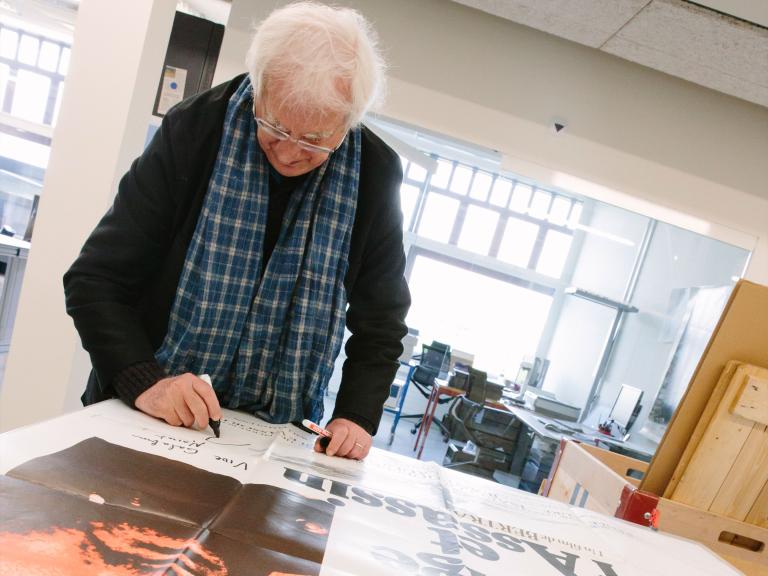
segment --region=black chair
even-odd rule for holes
[[[485,405],[487,375],[483,372],[469,367],[469,383],[467,396],[456,398],[449,410],[448,417],[453,423],[452,441],[448,454],[453,454],[455,458],[453,462],[446,463],[445,467],[458,468],[467,468],[470,472],[491,479],[495,470],[509,471],[512,463],[521,429],[520,422],[509,411],[489,407]],[[469,441],[474,445],[474,450],[465,450]]]
[[[422,345],[422,354],[418,358],[420,362],[413,371],[411,377],[411,383],[415,389],[419,391],[422,396],[429,398],[432,388],[435,384],[435,379],[439,377],[446,377],[450,359],[450,346],[433,340],[431,345]],[[413,435],[417,432],[423,421],[423,413],[401,415],[401,418],[419,418],[410,431]],[[435,422],[447,438],[447,431],[440,422]],[[438,403],[443,404],[451,400],[450,398],[440,399]]]

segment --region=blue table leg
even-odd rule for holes
[[[407,377],[400,393],[400,396],[395,414],[395,417],[391,428],[388,446],[393,443],[395,432],[401,416],[404,402],[406,396],[413,372],[417,365],[410,365]]]

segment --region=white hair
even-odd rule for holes
[[[380,103],[384,90],[384,61],[377,47],[377,35],[371,26],[360,13],[352,9],[327,6],[313,2],[296,2],[275,10],[257,26],[246,59],[246,63],[257,101],[268,90],[275,89],[281,98],[280,106],[285,109],[307,113],[342,113],[350,126],[358,124],[369,109]]]

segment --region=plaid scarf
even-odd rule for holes
[[[284,216],[278,241],[261,277],[263,249],[269,198],[269,164],[257,141],[257,127],[252,113],[253,95],[248,77],[230,99],[226,113],[222,139],[204,203],[186,258],[169,320],[167,334],[155,357],[170,374],[210,374],[222,406],[245,410],[274,423],[296,422],[303,418],[322,419],[323,395],[340,349],[345,325],[346,294],[343,282],[348,266],[348,254],[357,201],[361,138],[359,129],[351,130],[341,146],[293,191]]]

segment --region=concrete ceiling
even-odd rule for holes
[[[695,83],[763,106],[768,107],[768,0],[699,0],[698,5],[684,0],[452,0],[458,3],[582,44]]]

